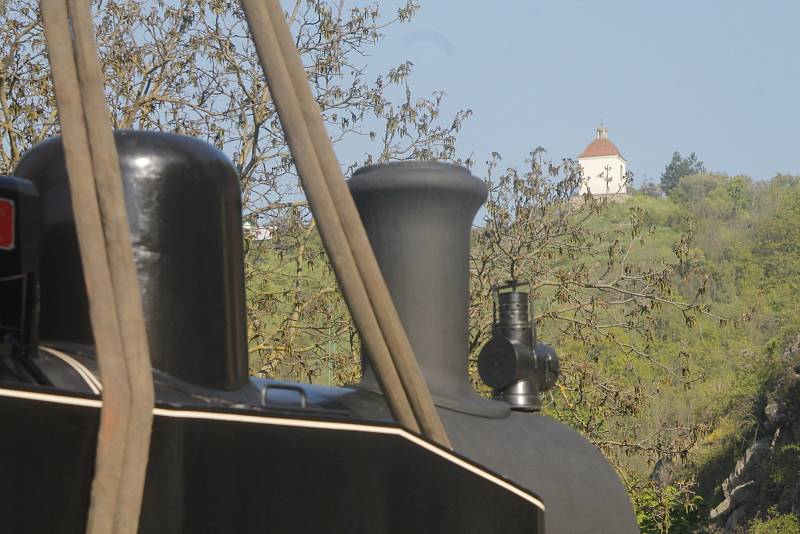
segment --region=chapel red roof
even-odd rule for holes
[[[620,150],[607,138],[599,138],[592,141],[578,157],[583,158],[606,156],[621,156]]]
[[[622,156],[619,150],[607,137],[607,129],[601,126],[597,129],[597,136],[584,150],[577,158],[585,158],[609,156]]]

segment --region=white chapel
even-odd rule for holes
[[[583,178],[580,189],[580,194],[584,194],[588,191],[595,195],[625,195],[627,191],[625,180],[627,169],[627,162],[622,156],[619,150],[608,138],[608,131],[602,124],[597,129],[596,137],[578,157],[578,162],[582,169]]]

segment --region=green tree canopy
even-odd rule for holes
[[[675,151],[670,162],[667,165],[664,172],[661,177],[660,184],[662,190],[668,194],[678,184],[681,177],[691,175],[705,173],[705,168],[703,162],[701,162],[693,151],[687,158],[682,157],[678,151]]]

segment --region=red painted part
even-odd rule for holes
[[[14,223],[15,219],[14,206],[14,202],[9,199],[4,199],[0,198],[0,250],[10,250],[14,249],[15,243],[15,228]]]
[[[607,138],[597,138],[589,144],[586,148],[577,158],[583,158],[607,156],[622,156],[618,148]]]

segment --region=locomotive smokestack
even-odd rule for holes
[[[488,195],[486,185],[463,167],[439,162],[396,162],[360,168],[348,182],[380,267],[423,373],[437,405],[468,413],[499,417],[508,413],[508,405],[481,399],[473,389],[468,377],[469,240],[472,221]],[[377,383],[368,358],[362,357],[363,373],[362,388],[377,390]]]

